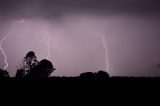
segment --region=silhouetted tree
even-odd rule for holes
[[[22,68],[17,70],[16,77],[17,78],[32,78],[39,77],[37,78],[42,77],[49,77],[54,70],[56,70],[53,66],[51,62],[48,60],[44,59],[39,62],[38,63],[37,58],[34,52],[33,51],[29,51],[31,52],[28,52],[24,58],[23,64]]]
[[[25,72],[26,74],[30,72],[29,71],[35,68],[38,64],[37,58],[34,52],[33,51],[29,51],[31,52],[28,52],[24,58],[23,65],[23,70],[27,71]]]
[[[0,69],[0,78],[9,78],[10,77],[8,72],[5,70]]]
[[[27,76],[27,77],[32,78],[39,77],[40,78],[45,77],[49,77],[54,70],[56,70],[53,66],[51,62],[48,60],[44,59],[42,60],[41,60],[37,66],[35,68],[31,69]]]

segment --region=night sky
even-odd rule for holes
[[[49,44],[49,59],[53,64],[57,70],[51,75],[56,76],[77,76],[83,72],[96,72],[99,70],[105,70],[112,76],[160,76],[160,4],[159,0],[0,0],[0,39],[3,39],[7,34],[11,34],[3,42],[2,46],[7,56],[8,65],[7,70],[11,76],[14,76],[18,67],[19,69],[25,54],[31,50],[35,52],[39,61],[47,57],[48,49],[47,40]],[[4,56],[0,50],[0,68],[5,68]],[[106,68],[106,62],[107,64],[108,71]],[[105,40],[106,45],[103,44]],[[104,48],[107,47],[107,50]]]

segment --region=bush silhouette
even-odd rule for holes
[[[24,78],[26,74],[25,75],[25,70],[21,69],[18,69],[16,73],[16,76],[14,77],[19,78]]]
[[[88,72],[80,74],[80,78],[84,78],[87,79],[90,78],[88,79],[95,78],[95,74],[91,72]]]
[[[97,71],[99,72],[97,73],[88,72],[80,74],[80,78],[85,79],[96,79],[94,78],[100,79],[104,79],[109,78],[109,74],[106,72],[102,70],[99,70],[101,71]]]
[[[109,78],[109,74],[106,72],[102,70],[98,71],[99,72],[95,75],[99,78]]]
[[[5,70],[0,69],[0,78],[9,78],[10,77],[8,72]]]

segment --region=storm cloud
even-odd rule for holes
[[[50,49],[51,53],[50,59],[57,69],[52,75],[59,75],[76,76],[83,72],[90,71],[95,72],[102,69],[105,70],[106,61],[105,56],[105,51],[102,38],[97,35],[97,33],[103,34],[107,42],[108,54],[109,70],[107,70],[111,75],[130,76],[159,76],[160,74],[159,68],[153,68],[153,66],[157,64],[157,59],[160,55],[160,10],[160,4],[159,0],[88,0],[0,0],[0,40],[8,33],[14,29],[12,35],[2,44],[8,57],[9,66],[7,69],[12,76],[15,74],[16,70],[26,53],[30,50],[35,51],[39,60],[46,58],[46,52],[47,54],[46,46],[47,36],[50,36]],[[2,54],[0,54],[0,67],[4,67],[4,58]]]

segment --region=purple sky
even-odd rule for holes
[[[160,63],[160,2],[157,0],[132,0],[122,0],[121,2],[118,0],[97,0],[12,0],[0,0],[0,39],[12,31],[12,34],[4,41],[2,46],[6,53],[9,65],[7,69],[12,77],[20,65],[24,56],[25,56],[28,51],[34,50],[39,60],[46,58],[47,54],[47,44],[46,44],[48,36],[50,36],[50,59],[57,70],[52,74],[56,76],[76,76],[83,72],[96,72],[99,70],[106,70],[106,53],[102,38],[98,34],[104,35],[107,45],[109,69],[108,71],[110,75],[115,76],[160,76],[160,67],[156,66]],[[0,51],[0,69],[5,66],[3,54]]]

